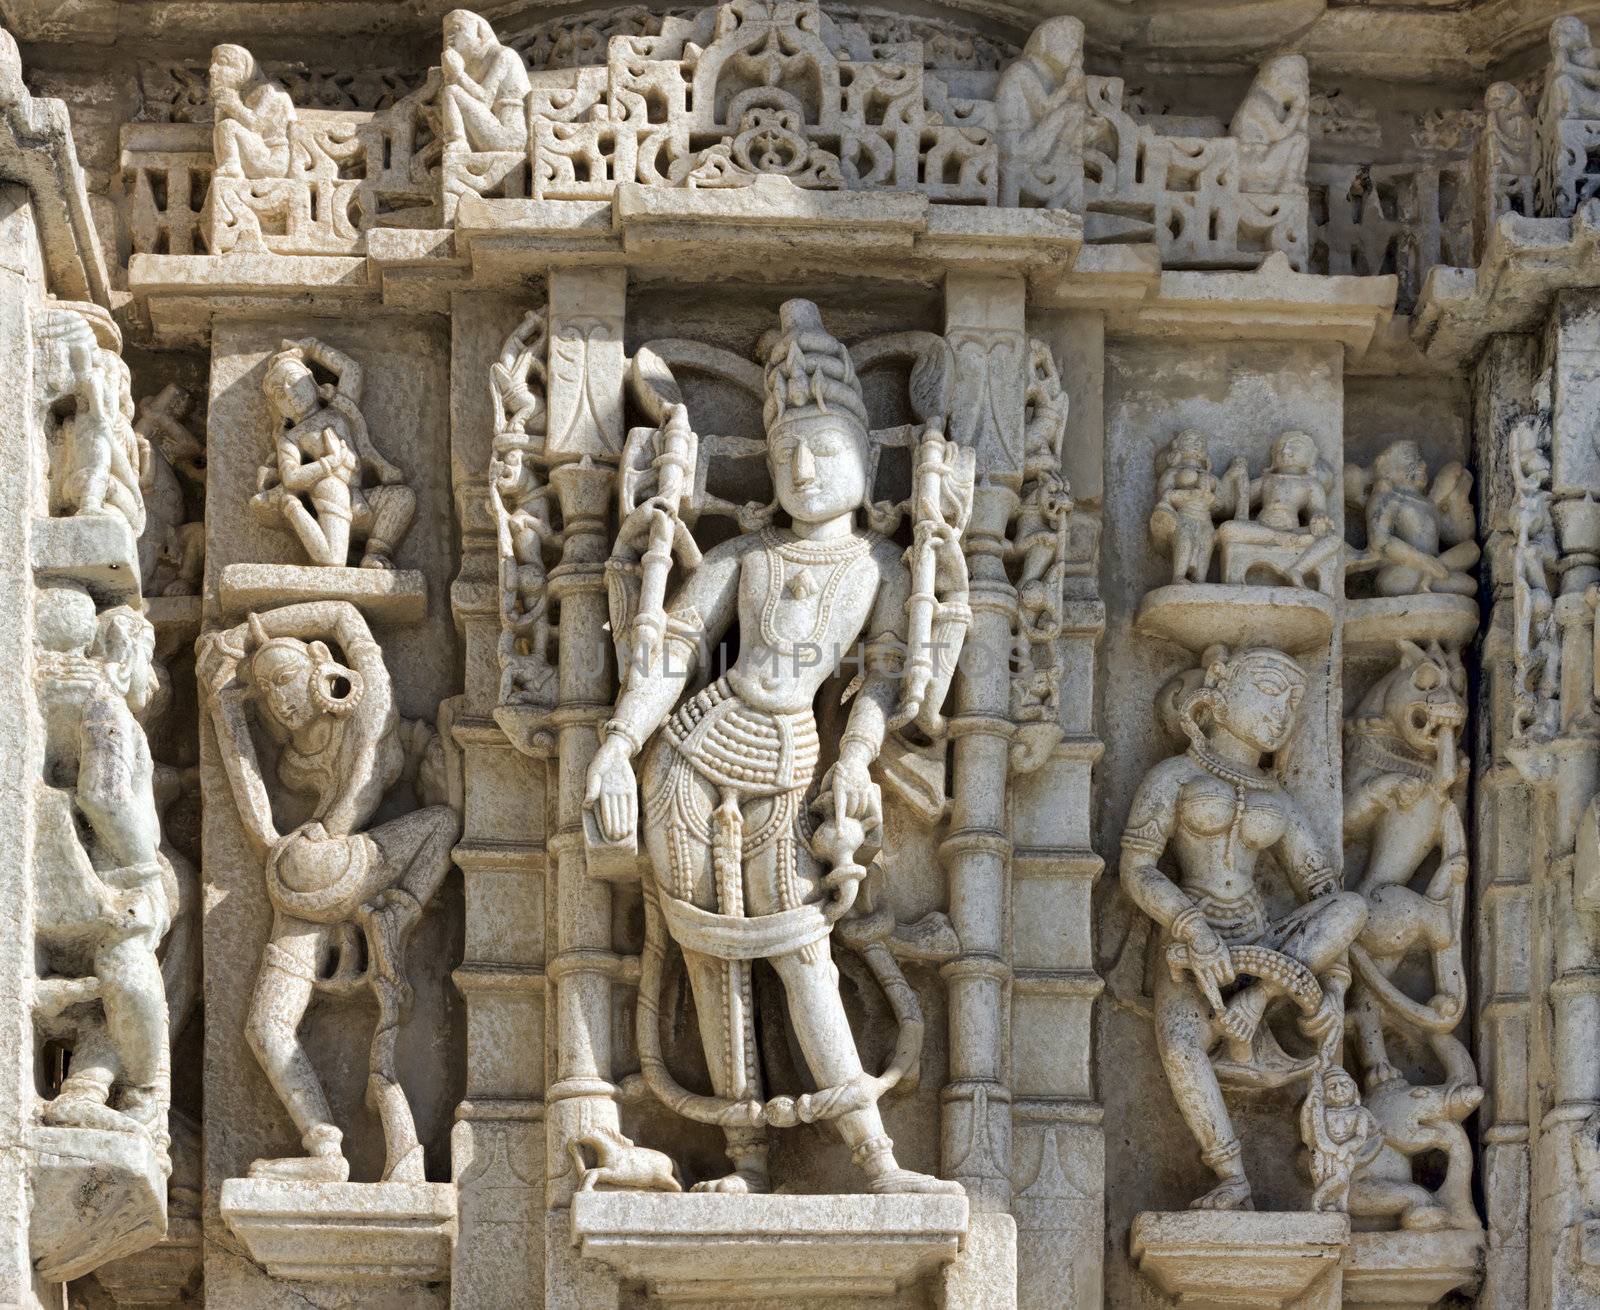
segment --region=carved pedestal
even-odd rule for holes
[[[300,1280],[355,1282],[394,1281],[430,1282],[448,1275],[456,1215],[455,1186],[448,1184],[352,1183],[311,1185],[236,1177],[223,1184],[221,1215],[252,1257],[275,1277]]]
[[[144,1133],[39,1126],[29,1133],[32,1195],[30,1238],[33,1264],[40,1277],[49,1282],[64,1282],[92,1271],[102,1263],[135,1252],[159,1239],[166,1232],[166,1166]]]
[[[327,599],[347,600],[375,621],[391,624],[413,623],[423,618],[427,607],[427,581],[420,571],[272,564],[242,563],[226,565],[220,572],[219,595],[226,620],[235,622],[251,611],[299,601]]]
[[[147,1306],[168,1305],[194,1291],[200,1280],[202,1261],[202,1230],[199,1218],[171,1215],[166,1236],[154,1245],[101,1266],[94,1273],[95,1280],[118,1306]]]
[[[969,1230],[968,1202],[960,1196],[777,1195],[653,1194],[590,1191],[576,1195],[572,1208],[572,1239],[583,1257],[603,1262],[624,1278],[643,1281],[656,1304],[683,1306],[756,1302],[769,1297],[791,1304],[823,1304],[835,1297],[891,1299],[956,1258]]]
[[[1343,1262],[1343,1304],[1389,1310],[1431,1306],[1453,1290],[1470,1288],[1481,1276],[1485,1244],[1483,1231],[1448,1230],[1432,1232],[1405,1231],[1353,1234]]]
[[[1331,1310],[1339,1305],[1339,1261],[1349,1235],[1349,1220],[1344,1214],[1300,1212],[1277,1213],[1184,1211],[1168,1213],[1148,1212],[1139,1215],[1132,1228],[1131,1255],[1143,1275],[1163,1294],[1174,1298],[1179,1306],[1199,1310],[1236,1306],[1295,1307],[1299,1310]]]

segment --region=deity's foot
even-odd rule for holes
[[[102,1099],[90,1093],[77,1094],[68,1091],[45,1103],[41,1113],[43,1122],[52,1126],[119,1132],[139,1132],[142,1126],[131,1118],[106,1105]]]
[[[693,1185],[691,1191],[697,1193],[740,1194],[766,1194],[771,1191],[770,1180],[766,1174],[752,1170],[738,1170],[721,1178],[702,1181]]]
[[[1249,1211],[1254,1209],[1251,1187],[1247,1179],[1240,1177],[1226,1179],[1210,1191],[1190,1203],[1190,1208],[1198,1210],[1230,1210]]]
[[[342,1183],[349,1180],[349,1163],[341,1154],[261,1159],[252,1163],[249,1169],[249,1178],[297,1182],[327,1182]]]
[[[1410,1231],[1438,1231],[1451,1226],[1451,1215],[1444,1207],[1433,1204],[1415,1206],[1400,1215],[1400,1228]]]
[[[1284,1086],[1308,1074],[1315,1064],[1314,1058],[1295,1058],[1286,1053],[1268,1027],[1259,1027],[1249,1043],[1239,1044],[1229,1040],[1227,1054],[1214,1059],[1213,1066],[1218,1080],[1223,1086],[1234,1088],[1269,1089]]]
[[[964,1195],[964,1188],[959,1182],[939,1178],[896,1166],[869,1179],[869,1191],[873,1194],[909,1194]]]
[[[360,568],[379,570],[393,570],[395,566],[392,560],[384,553],[370,551],[364,555],[359,564]]]

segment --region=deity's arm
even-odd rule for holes
[[[1313,827],[1307,814],[1287,792],[1279,792],[1279,801],[1285,817],[1285,829],[1276,849],[1285,873],[1299,898],[1304,901],[1338,890],[1342,881],[1342,872],[1331,863],[1323,852],[1321,839]]]
[[[637,754],[675,706],[685,686],[698,668],[701,655],[719,640],[733,619],[743,556],[759,541],[758,537],[748,535],[723,543],[705,554],[699,566],[691,572],[667,606],[667,623],[661,658],[649,664],[637,663],[627,671],[612,719],[606,723],[605,736],[620,735],[628,742],[631,754]]]
[[[1181,756],[1156,766],[1145,776],[1134,797],[1121,841],[1120,883],[1126,893],[1143,912],[1165,929],[1174,930],[1181,919],[1196,909],[1190,897],[1159,869],[1158,863],[1178,825],[1177,804],[1182,781]]]
[[[315,338],[307,337],[297,343],[307,359],[322,365],[335,375],[337,393],[348,397],[354,403],[359,403],[363,391],[364,381],[363,372],[359,363],[343,352]]]
[[[908,622],[906,606],[911,593],[911,581],[899,550],[886,541],[878,551],[881,580],[865,630],[862,654],[862,686],[855,697],[839,747],[839,762],[866,767],[875,760],[882,748],[887,722],[896,707],[905,666]]]
[[[1475,538],[1476,522],[1470,495],[1473,477],[1458,463],[1453,462],[1441,469],[1432,486],[1430,498],[1439,512],[1441,538],[1447,546]]]
[[[245,831],[258,853],[264,855],[281,839],[273,818],[271,802],[246,714],[247,690],[234,684],[216,692],[211,697],[212,720],[218,738],[220,758],[229,781]]]
[[[524,100],[530,89],[530,84],[522,58],[516,51],[507,47],[500,47],[493,59],[481,87],[486,99],[495,107],[503,103],[517,103]]]
[[[295,494],[307,493],[318,483],[333,475],[334,460],[328,456],[308,461],[303,461],[301,449],[294,437],[294,429],[286,430],[276,443],[276,461],[278,478],[285,491]]]

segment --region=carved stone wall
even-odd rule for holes
[[[918,10],[794,0],[448,12],[435,5],[47,5],[17,0],[0,35],[0,807],[0,1306],[755,1308],[1588,1307],[1600,1296],[1600,684],[1597,680],[1600,60],[1583,19],[1513,4],[935,4]]]

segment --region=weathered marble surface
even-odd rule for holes
[[[248,5],[13,2],[0,42],[0,600],[0,1114],[0,1306],[751,1307],[1587,1306],[1600,1294],[1600,684],[1597,680],[1600,59],[1583,15],[1532,3],[945,3],[909,10],[791,0],[669,6]]]

